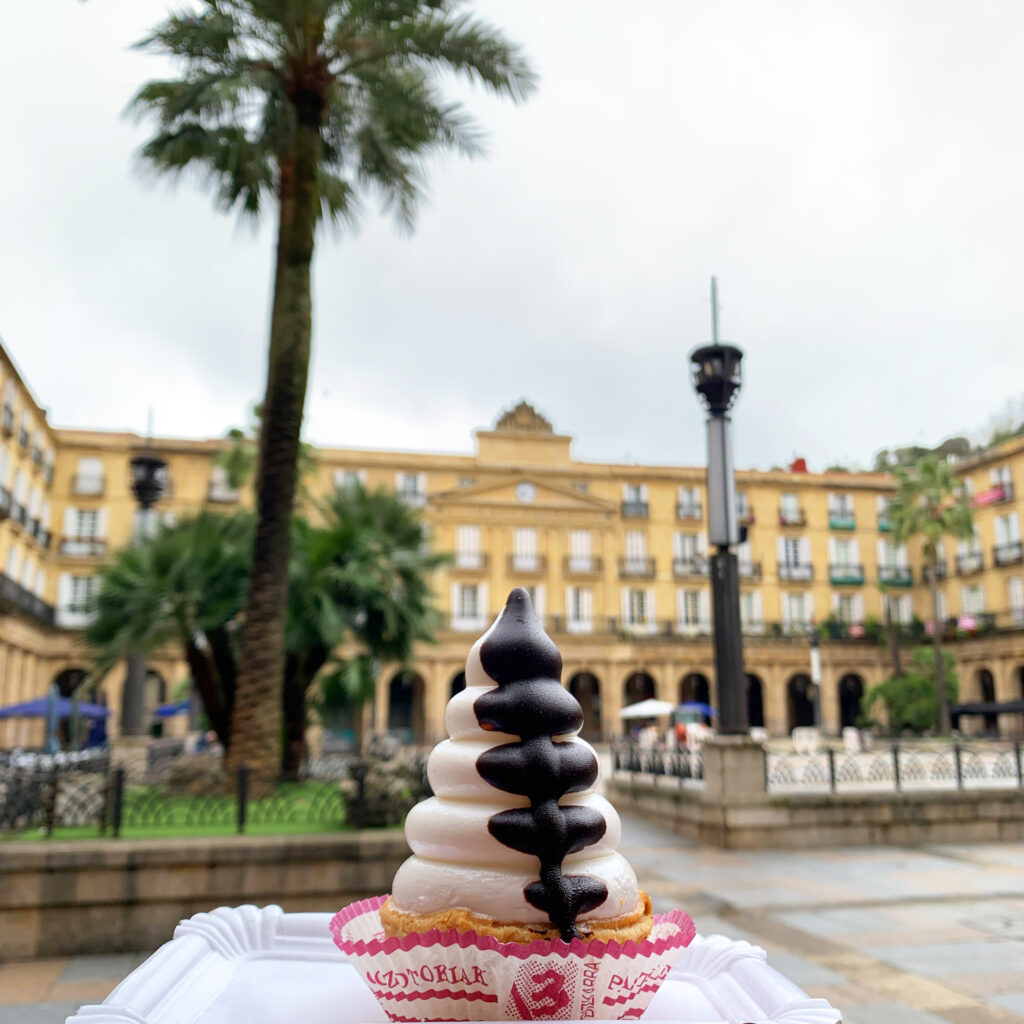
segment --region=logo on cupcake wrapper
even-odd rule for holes
[[[574,989],[577,970],[576,964],[553,965],[528,961],[519,967],[509,995],[506,1011],[512,1019],[528,1020],[555,1019],[572,1019],[573,1015],[569,992]]]

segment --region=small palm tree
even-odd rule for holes
[[[256,482],[256,525],[252,575],[243,629],[238,701],[234,712],[232,759],[268,773],[275,764],[279,738],[287,574],[300,435],[307,381],[312,327],[311,268],[318,223],[351,223],[363,192],[377,192],[404,225],[410,224],[423,182],[422,159],[435,151],[452,148],[470,155],[480,152],[479,136],[459,105],[443,99],[434,73],[451,70],[517,101],[530,92],[535,78],[520,53],[497,32],[462,13],[460,0],[196,0],[194,7],[167,17],[139,46],[171,58],[181,69],[181,77],[151,82],[139,89],[130,106],[138,114],[155,118],[158,131],[142,148],[143,161],[160,173],[200,172],[215,190],[219,205],[259,216],[271,196],[277,212],[277,241],[268,366]]]
[[[408,662],[416,642],[432,642],[439,621],[430,586],[431,573],[449,558],[428,551],[426,529],[419,515],[389,492],[368,491],[355,481],[336,491],[321,508],[323,523],[314,527],[298,519],[289,600],[285,684],[286,771],[296,770],[304,752],[307,694],[318,672],[327,665],[324,684],[354,708],[359,708],[374,695],[376,668],[383,661]],[[338,657],[337,648],[346,640],[351,646],[348,658]]]
[[[239,513],[231,517],[202,512],[117,551],[99,571],[100,585],[93,604],[94,617],[84,636],[93,656],[92,677],[99,679],[130,654],[146,654],[167,645],[179,645],[212,728],[227,751],[231,744],[231,716],[235,700],[237,631],[250,571],[253,526],[251,514]]]
[[[898,487],[888,509],[896,542],[904,543],[915,537],[921,537],[930,591],[935,683],[939,706],[939,731],[944,734],[951,732],[951,719],[942,654],[938,596],[938,547],[944,536],[967,540],[973,536],[973,515],[967,495],[947,462],[927,455],[918,460],[913,470],[897,469]]]

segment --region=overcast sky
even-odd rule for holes
[[[1024,6],[1018,1],[653,0],[632,6],[598,0],[478,0],[471,8],[521,43],[542,77],[539,91],[521,107],[459,88],[490,137],[487,159],[435,159],[416,231],[404,237],[371,206],[357,235],[317,238],[313,358],[304,432],[316,444],[469,452],[471,432],[523,397],[531,400],[590,459],[695,464],[704,458],[703,416],[688,380],[688,352],[710,336],[708,278],[719,276],[722,336],[745,349],[745,383],[735,411],[736,464],[766,468],[803,454],[815,470],[835,461],[868,464],[875,449],[977,430],[1024,390]],[[10,6],[0,36],[0,335],[56,425],[143,430],[152,405],[158,435],[217,436],[245,419],[264,382],[272,240],[269,224],[256,232],[217,210],[201,188],[145,180],[133,158],[148,129],[120,116],[137,85],[167,72],[160,60],[128,50],[171,6],[164,0],[48,0]]]

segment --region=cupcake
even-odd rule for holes
[[[678,952],[693,936],[692,921],[681,913],[655,917],[630,865],[616,849],[622,833],[618,814],[595,790],[599,768],[594,748],[577,736],[584,716],[576,699],[560,685],[561,659],[556,646],[544,632],[525,590],[515,589],[493,626],[473,645],[466,663],[466,688],[450,700],[446,712],[447,739],[434,748],[427,763],[434,796],[410,810],[404,829],[413,854],[397,871],[390,896],[345,909],[332,924],[337,944],[365,966],[370,943],[382,958],[364,975],[392,1019],[480,1019],[564,1017],[624,1017],[641,1013]]]

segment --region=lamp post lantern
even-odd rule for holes
[[[724,734],[744,735],[748,728],[746,692],[747,683],[743,660],[739,591],[738,560],[733,548],[742,541],[738,520],[732,452],[730,410],[740,389],[743,352],[736,346],[720,342],[718,336],[717,281],[711,277],[712,318],[712,342],[693,350],[690,355],[693,384],[709,414],[707,421],[707,478],[709,541],[718,548],[710,560],[713,606],[713,626],[719,709],[719,731]]]
[[[132,538],[138,540],[153,535],[153,507],[165,493],[167,486],[167,462],[151,451],[146,451],[132,458],[129,465],[131,490],[139,506],[139,512]],[[147,672],[145,657],[140,652],[127,657],[125,680],[122,695],[120,730],[121,736],[141,736],[147,733],[147,725],[145,718],[145,691]]]

